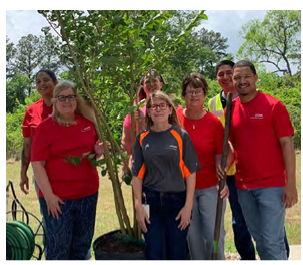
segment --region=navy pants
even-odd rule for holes
[[[143,191],[146,195],[146,200],[150,207],[150,224],[147,224],[148,231],[144,233],[145,241],[145,254],[147,260],[187,260],[187,239],[188,227],[184,230],[181,231],[178,227],[180,220],[176,221],[175,219],[180,211],[184,206],[186,198],[186,192],[168,193],[160,193],[143,187]],[[145,198],[142,198],[142,202],[145,203]]]
[[[241,207],[238,201],[237,189],[236,189],[234,176],[226,176],[226,182],[230,192],[229,196],[229,200],[230,206],[232,213],[232,224],[234,235],[234,242],[237,250],[242,260],[255,260],[255,250],[250,232],[249,232],[243,215]],[[284,234],[285,232],[284,240],[287,253],[287,259],[289,256],[289,251],[290,251],[288,242],[285,229],[284,227]]]
[[[90,249],[94,232],[96,211],[98,192],[94,194],[80,199],[70,200],[64,200],[64,205],[60,204],[62,214],[60,215],[58,220],[47,213],[47,206],[44,198],[39,198],[42,211],[46,226],[46,243],[45,260],[85,260]]]

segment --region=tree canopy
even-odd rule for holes
[[[292,75],[291,64],[298,65],[300,70],[301,60],[301,42],[300,38],[301,28],[301,15],[299,10],[275,10],[271,11],[268,11],[262,22],[258,19],[250,21],[242,26],[241,36],[245,39],[238,52],[238,57],[243,58],[248,58],[255,62],[272,64],[276,68],[276,72],[281,72],[284,74]]]

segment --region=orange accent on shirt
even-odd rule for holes
[[[140,169],[138,176],[136,176],[140,179],[143,179],[145,172],[145,164],[143,163],[142,167]]]
[[[147,131],[143,133],[140,135],[140,145],[142,148],[142,142],[144,138],[148,135],[149,131]]]
[[[172,130],[170,131],[173,136],[174,136],[178,143],[180,155],[180,160],[179,165],[182,172],[184,178],[188,177],[190,174],[189,170],[188,169],[185,165],[182,157],[183,151],[183,144],[182,140],[180,136],[175,130]]]

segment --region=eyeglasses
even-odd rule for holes
[[[156,111],[158,107],[162,110],[164,110],[168,108],[166,107],[170,105],[167,103],[161,103],[159,104],[154,104],[149,106],[148,108],[149,108],[154,111]]]
[[[60,95],[56,97],[59,101],[63,102],[67,100],[65,99],[68,99],[68,101],[74,101],[76,99],[77,95],[66,95],[68,96],[62,95]]]
[[[198,95],[202,94],[203,90],[189,90],[184,92],[186,93],[184,94],[191,95]]]

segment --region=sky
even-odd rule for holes
[[[201,26],[206,28],[206,29],[221,33],[222,37],[228,38],[228,43],[230,47],[226,50],[235,55],[243,41],[243,40],[239,35],[242,25],[253,19],[263,19],[266,13],[266,10],[209,10],[204,13],[209,17],[207,21],[203,21]],[[6,34],[9,38],[11,42],[17,43],[22,37],[29,34],[38,35],[42,35],[41,28],[48,25],[48,24],[44,17],[35,10],[6,10]],[[225,25],[228,21],[228,27]]]

